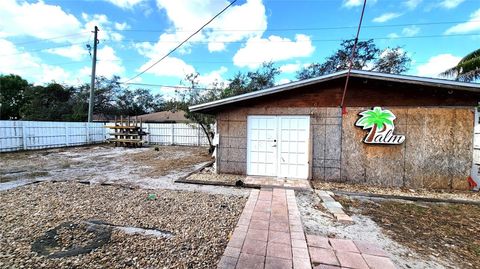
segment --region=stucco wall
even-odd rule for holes
[[[470,172],[472,159],[473,109],[469,108],[402,108],[388,107],[396,116],[394,133],[406,135],[406,141],[401,145],[367,145],[361,142],[368,132],[354,125],[355,121],[359,118],[358,113],[371,107],[350,107],[342,122],[340,108],[298,107],[294,108],[259,106],[234,109],[217,114],[217,122],[220,135],[217,164],[219,173],[246,174],[247,144],[247,115],[311,115],[311,141],[312,163],[311,170],[312,180],[352,182],[388,186],[403,186],[411,188],[440,188],[467,189],[466,179]],[[341,125],[343,125],[343,140],[341,132]]]

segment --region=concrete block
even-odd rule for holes
[[[327,201],[326,200],[325,204],[327,208],[339,208],[343,209],[343,207],[339,202],[333,201],[335,202]]]
[[[337,221],[341,223],[351,225],[349,224],[354,224],[354,223],[353,219],[349,216],[345,214],[334,214],[335,217]]]

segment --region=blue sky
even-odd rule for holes
[[[227,0],[108,0],[103,1],[85,0],[50,0],[38,1],[2,0],[0,11],[0,74],[12,73],[21,75],[33,83],[40,84],[52,81],[73,84],[89,82],[91,59],[86,45],[93,42],[92,30],[95,24],[100,28],[98,58],[98,75],[110,76],[119,75],[124,80],[131,78],[158,60],[227,5]],[[363,0],[238,0],[234,5],[181,48],[141,76],[132,81],[138,83],[165,85],[178,85],[187,73],[200,72],[200,82],[206,87],[215,81],[225,82],[239,71],[255,70],[263,61],[272,61],[283,70],[276,83],[284,83],[294,78],[296,70],[309,63],[322,61],[339,47],[341,39],[354,38]],[[382,48],[400,46],[409,54],[413,61],[408,74],[432,77],[456,63],[464,55],[480,47],[480,0],[368,0],[360,39],[374,38],[377,45]],[[151,86],[152,92],[171,96],[174,91],[169,87]]]

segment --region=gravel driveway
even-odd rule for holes
[[[212,194],[188,191],[127,189],[122,187],[83,184],[73,181],[55,183],[47,182],[20,187],[12,190],[0,192],[0,268],[184,268],[215,268],[227,244],[229,234],[233,229],[246,201],[244,196]],[[128,226],[161,230],[174,235],[166,238],[148,235],[128,234],[122,230],[112,229],[109,242],[90,253],[66,258],[49,258],[32,251],[32,244],[46,232],[65,223],[81,224],[92,219],[101,221],[113,226]],[[57,250],[61,251],[68,247],[64,241],[81,243],[92,239],[86,230],[70,233],[65,230]]]

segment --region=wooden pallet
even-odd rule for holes
[[[110,133],[110,137],[106,142],[112,143],[116,146],[131,147],[141,147],[145,142],[142,137],[147,134],[142,128],[142,120],[138,121],[136,117],[132,121],[129,116],[125,121],[122,115],[119,122],[115,116],[115,121],[113,126],[104,126],[114,131]]]

